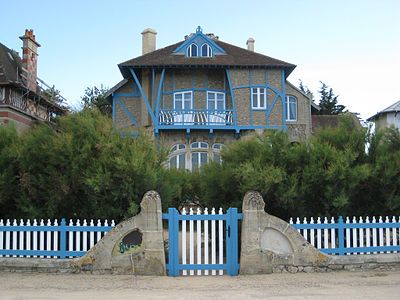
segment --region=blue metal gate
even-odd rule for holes
[[[224,273],[234,276],[238,274],[239,269],[238,256],[238,247],[239,243],[238,236],[238,221],[242,219],[242,214],[237,212],[237,208],[229,208],[226,214],[222,214],[221,208],[219,214],[215,214],[213,209],[212,214],[208,214],[207,209],[201,214],[199,209],[195,215],[190,208],[190,215],[184,213],[180,214],[175,208],[169,208],[168,213],[163,215],[163,219],[168,220],[168,257],[167,270],[169,276],[174,276],[185,275],[188,270],[192,276],[195,269],[198,275],[208,275],[210,270],[212,275],[216,274],[217,269],[220,275]],[[190,261],[186,264],[186,239],[187,235],[186,228],[187,222],[190,228],[189,234],[190,246]],[[194,230],[195,226],[197,235],[196,244],[196,248],[194,244]],[[212,247],[209,252],[209,241],[208,236],[210,236]],[[218,252],[219,259],[217,264],[215,257]],[[198,258],[194,259],[195,250]],[[218,229],[218,236],[216,233],[216,226]],[[209,254],[211,254],[211,264],[209,258]]]

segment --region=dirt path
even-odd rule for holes
[[[352,273],[348,272],[302,274],[281,274],[229,277],[230,276],[186,277],[171,278],[167,277],[138,277],[118,275],[77,275],[11,273],[0,273],[0,299],[123,299],[268,299],[400,299],[400,272],[379,272]]]

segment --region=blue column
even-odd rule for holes
[[[238,257],[238,217],[237,208],[229,208],[227,212],[227,231],[228,229],[227,236],[227,262],[228,274],[232,276],[236,276],[239,270]]]
[[[344,231],[345,229],[343,220],[342,216],[339,216],[338,223],[338,240],[339,238],[338,253],[339,255],[343,255],[345,254],[344,237]]]
[[[177,210],[174,208],[168,208],[169,216],[168,221],[169,241],[168,243],[169,253],[168,251],[169,263],[169,276],[179,276],[179,237],[178,233],[179,229],[179,221],[178,217],[179,217]]]
[[[60,258],[63,259],[66,257],[66,222],[64,218],[62,218],[59,226],[60,238]]]

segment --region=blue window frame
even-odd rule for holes
[[[289,121],[296,121],[297,119],[297,98],[289,95],[290,96],[286,96],[285,107],[286,105],[286,120]]]

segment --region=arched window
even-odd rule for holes
[[[192,171],[197,170],[202,166],[206,164],[208,160],[208,152],[207,152],[209,147],[207,143],[203,142],[195,142],[191,144],[192,153],[191,151],[191,169]]]
[[[287,96],[286,97],[285,105],[286,109],[286,120],[289,121],[296,121],[297,119],[297,98],[293,96],[289,95]]]
[[[222,161],[221,156],[221,151],[224,146],[224,145],[220,143],[216,143],[212,145],[213,153],[213,161],[219,163],[223,162]]]
[[[204,57],[212,57],[212,48],[206,43],[201,46],[201,56]]]
[[[196,44],[192,43],[187,49],[187,56],[190,57],[197,57],[198,55],[198,48]]]
[[[171,149],[171,153],[169,163],[169,167],[172,169],[182,169],[182,170],[186,169],[186,146],[183,144],[175,144]]]

